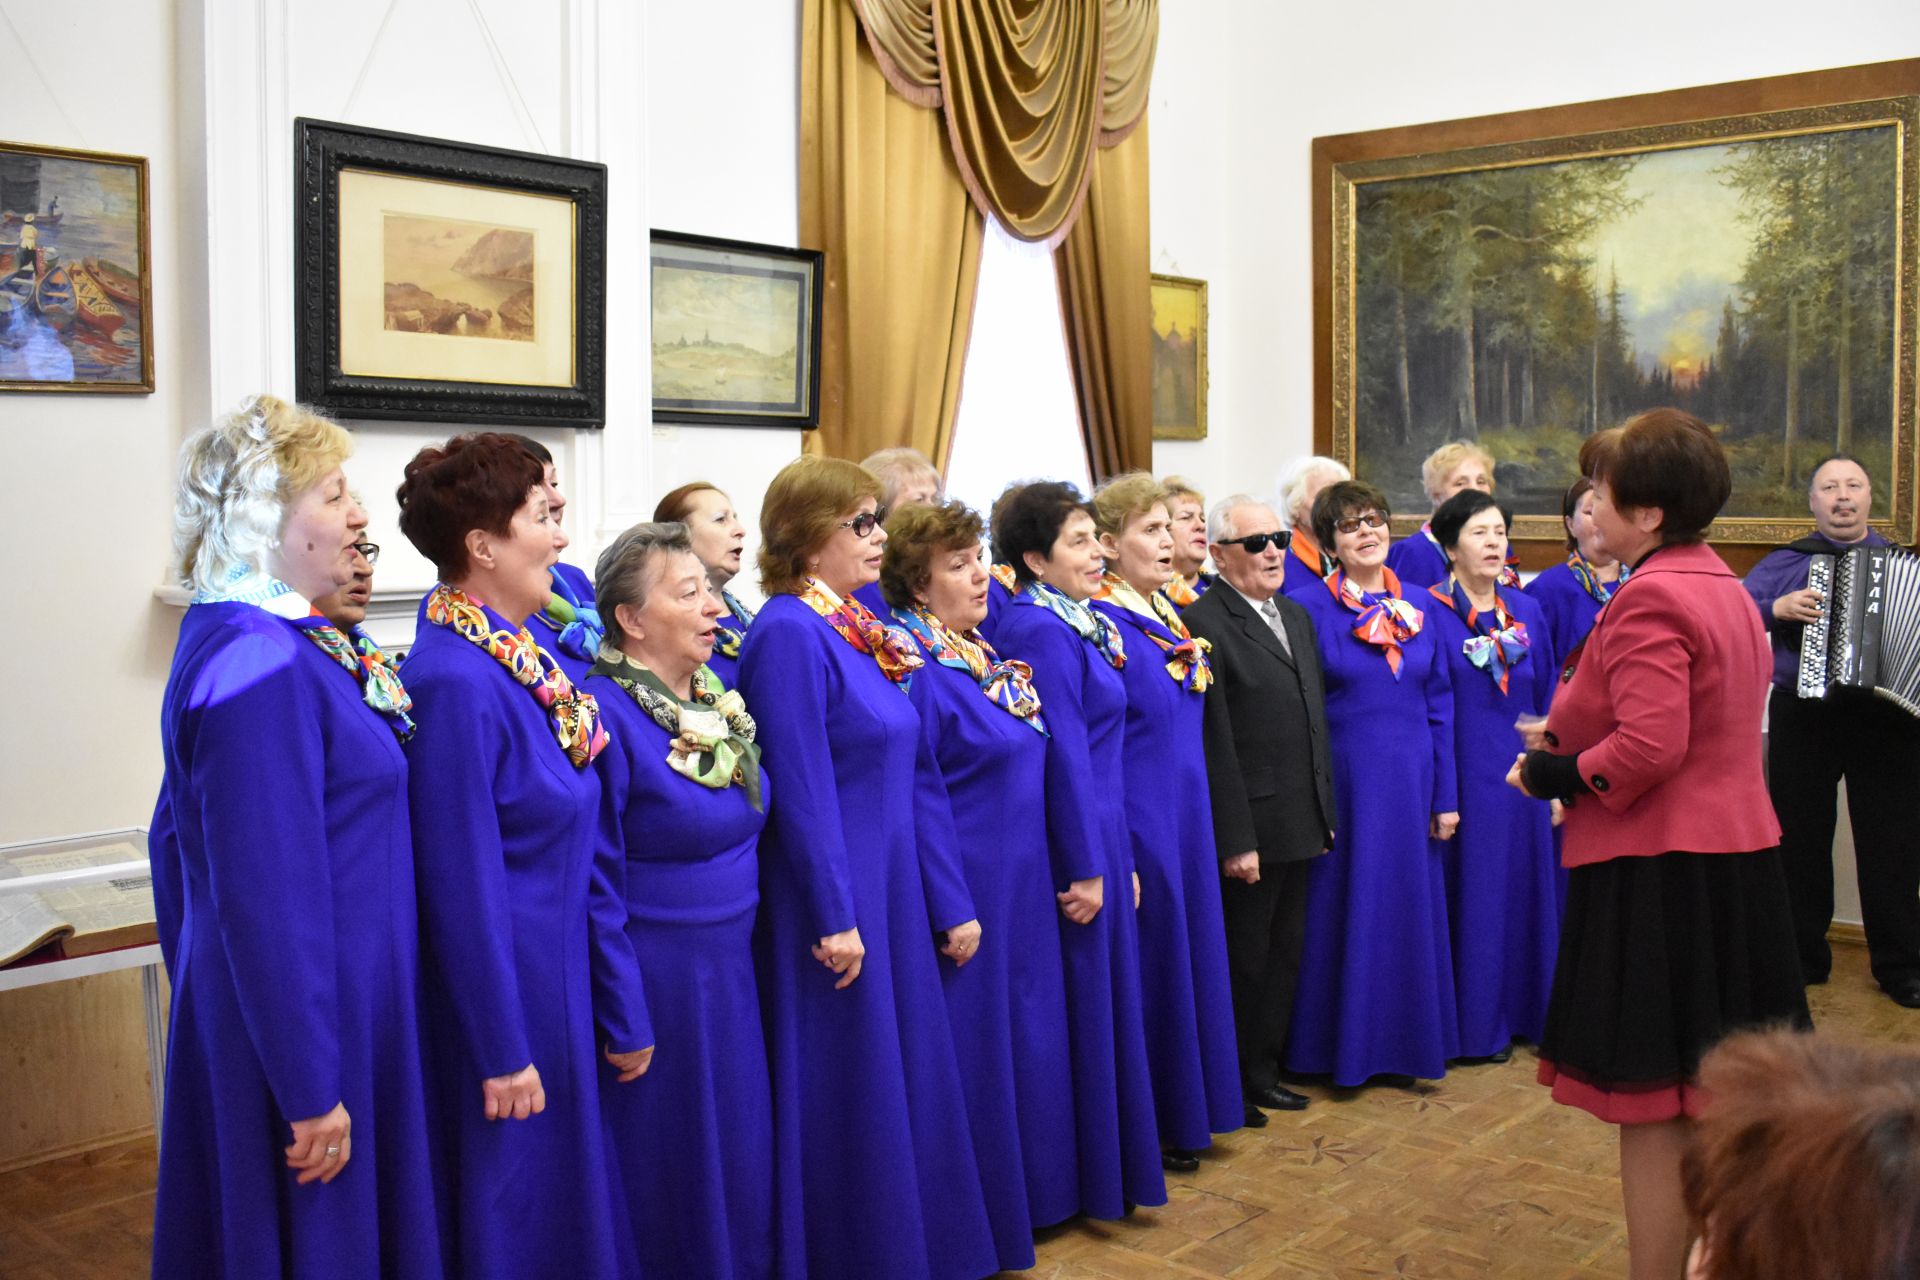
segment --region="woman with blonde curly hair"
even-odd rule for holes
[[[1247,1116],[1240,1083],[1221,899],[1221,867],[1216,855],[1202,736],[1203,697],[1213,678],[1207,641],[1194,639],[1162,589],[1173,575],[1174,547],[1166,491],[1151,475],[1138,471],[1108,480],[1093,496],[1094,519],[1107,570],[1089,606],[1116,626],[1131,659],[1121,671],[1127,699],[1122,756],[1122,802],[1141,888],[1139,924],[1143,1013],[1164,1164],[1174,1171],[1192,1171],[1212,1135],[1241,1128]]]
[[[1434,450],[1422,463],[1422,483],[1434,511],[1455,494],[1472,488],[1492,495],[1495,488],[1495,459],[1484,447],[1473,441],[1451,441]],[[1434,533],[1430,522],[1423,523],[1418,531],[1394,545],[1386,563],[1406,588],[1429,587],[1446,581],[1450,568],[1449,558]],[[1511,555],[1503,573],[1500,584],[1516,591],[1521,585]]]
[[[440,1276],[418,1038],[419,978],[413,850],[407,818],[408,768],[399,744],[413,732],[410,699],[389,665],[364,657],[311,603],[351,582],[363,518],[341,468],[353,441],[337,424],[263,394],[185,443],[174,515],[180,579],[192,592],[163,702],[164,808],[176,817],[170,866],[154,868],[179,894],[169,962],[173,993],[153,1254],[155,1275]]]
[[[766,600],[743,644],[739,682],[782,788],[762,845],[763,982],[774,1093],[775,1231],[782,1269],[822,1276],[906,1275],[969,1280],[997,1269],[941,981],[948,964],[967,964],[981,944],[981,927],[955,850],[950,815],[928,800],[940,781],[908,689],[923,664],[910,636],[883,623],[854,596],[879,576],[886,537],[875,512],[882,487],[872,474],[845,460],[805,455],[778,473],[761,504],[759,564]]]

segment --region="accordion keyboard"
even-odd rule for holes
[[[1797,682],[1797,695],[1802,698],[1823,698],[1828,690],[1828,652],[1834,608],[1833,582],[1835,566],[1835,556],[1816,554],[1810,557],[1808,587],[1821,593],[1823,602],[1819,618],[1805,626],[1800,651]]]

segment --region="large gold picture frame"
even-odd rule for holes
[[[1917,524],[1915,388],[1916,261],[1920,261],[1920,58],[1314,140],[1315,445],[1387,491],[1397,510],[1396,532],[1413,530],[1425,513],[1418,459],[1448,438],[1476,438],[1489,448],[1531,564],[1562,554],[1558,495],[1575,476],[1572,460],[1582,438],[1657,403],[1679,404],[1714,426],[1735,465],[1735,494],[1712,534],[1725,547],[1773,545],[1804,533],[1807,474],[1821,455],[1838,450],[1860,455],[1875,481],[1875,525],[1897,542],[1912,543]]]

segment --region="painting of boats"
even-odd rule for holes
[[[147,392],[154,388],[149,273],[147,163],[144,159],[0,141],[0,391]]]

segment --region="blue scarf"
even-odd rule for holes
[[[1087,642],[1094,645],[1109,664],[1116,669],[1123,668],[1127,660],[1121,635],[1115,623],[1082,603],[1073,601],[1058,590],[1042,582],[1036,581],[1028,585],[1023,594],[1035,604],[1046,609],[1069,626]]]
[[[1495,605],[1490,618],[1482,614],[1474,607],[1455,577],[1450,575],[1444,589],[1439,585],[1429,588],[1431,594],[1459,616],[1472,634],[1463,643],[1463,654],[1473,666],[1487,673],[1495,682],[1503,695],[1509,693],[1509,671],[1527,657],[1531,644],[1525,624],[1514,620],[1495,589]]]

